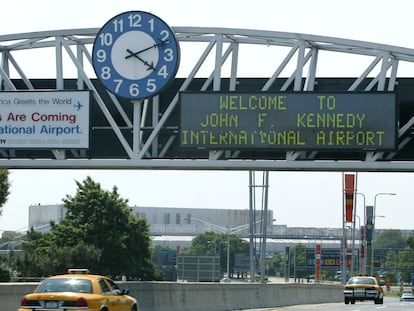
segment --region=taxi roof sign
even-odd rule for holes
[[[79,269],[71,268],[73,269],[68,269],[68,273],[71,274],[89,274],[89,269]]]

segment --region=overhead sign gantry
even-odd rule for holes
[[[6,100],[7,92],[58,91],[85,91],[90,93],[90,106],[88,138],[82,130],[81,145],[44,144],[41,148],[0,145],[0,168],[94,168],[117,169],[185,169],[377,171],[414,171],[414,143],[413,139],[414,113],[414,78],[398,75],[403,68],[414,63],[414,49],[351,40],[311,35],[243,29],[176,27],[170,28],[180,46],[181,62],[177,76],[165,87],[157,82],[171,72],[154,66],[158,59],[165,57],[166,64],[176,59],[170,51],[157,55],[152,54],[163,49],[165,39],[147,39],[147,47],[125,46],[123,39],[133,35],[135,30],[118,28],[131,20],[116,19],[118,29],[83,29],[50,31],[0,36],[0,97]],[[116,51],[125,50],[123,61],[130,61],[157,74],[156,82],[152,76],[146,76],[144,86],[111,75],[112,80],[124,80],[113,84],[115,92],[109,92],[102,83],[102,79],[109,78],[108,70],[121,70],[124,78],[130,76],[126,66],[109,62],[112,51],[109,44],[110,39],[120,43]],[[277,96],[277,110],[253,111],[260,96]],[[363,57],[364,62],[345,61],[348,69],[352,67],[361,75],[349,76],[340,72],[341,56]],[[246,75],[250,52],[257,54],[273,52],[272,57],[264,61],[256,59],[254,65],[255,75]],[[145,88],[157,88],[163,91],[139,99],[139,104],[132,104],[126,93],[133,94]],[[321,71],[324,61],[330,62],[329,68],[338,74],[325,76]],[[37,63],[24,61],[36,52],[36,59],[42,59],[41,68],[36,67]],[[225,113],[221,108],[219,96],[225,95],[229,108]],[[102,45],[93,52],[93,45],[98,33]],[[120,94],[115,91],[120,84],[128,86]],[[142,57],[147,51],[152,53],[147,60]],[[320,105],[326,100],[326,110],[320,110]],[[36,112],[29,109],[24,114],[29,116]],[[19,114],[14,109],[2,113]],[[197,96],[197,100],[188,100],[189,96]],[[57,127],[67,128],[71,126],[62,124]],[[243,111],[246,101],[249,108]],[[51,50],[55,57],[50,57]]]

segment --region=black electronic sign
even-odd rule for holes
[[[347,92],[343,93],[325,93],[307,92],[273,93],[262,92],[252,93],[224,92],[182,92],[180,96],[181,105],[180,118],[180,144],[181,148],[219,150],[220,149],[267,149],[290,150],[335,150],[342,151],[346,150],[389,151],[396,149],[398,132],[397,123],[397,102],[395,93],[388,92],[368,93]]]

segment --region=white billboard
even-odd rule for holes
[[[82,149],[89,148],[89,136],[90,122],[89,118],[90,110],[90,91],[14,91],[10,92],[0,92],[0,149]]]

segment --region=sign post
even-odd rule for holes
[[[315,247],[315,283],[320,283],[321,271],[321,245],[319,244],[318,243]]]
[[[365,271],[368,272],[372,272],[373,270],[374,261],[372,249],[372,242],[374,226],[373,217],[373,206],[366,206],[366,243],[367,241],[366,249],[365,253],[367,265]]]

